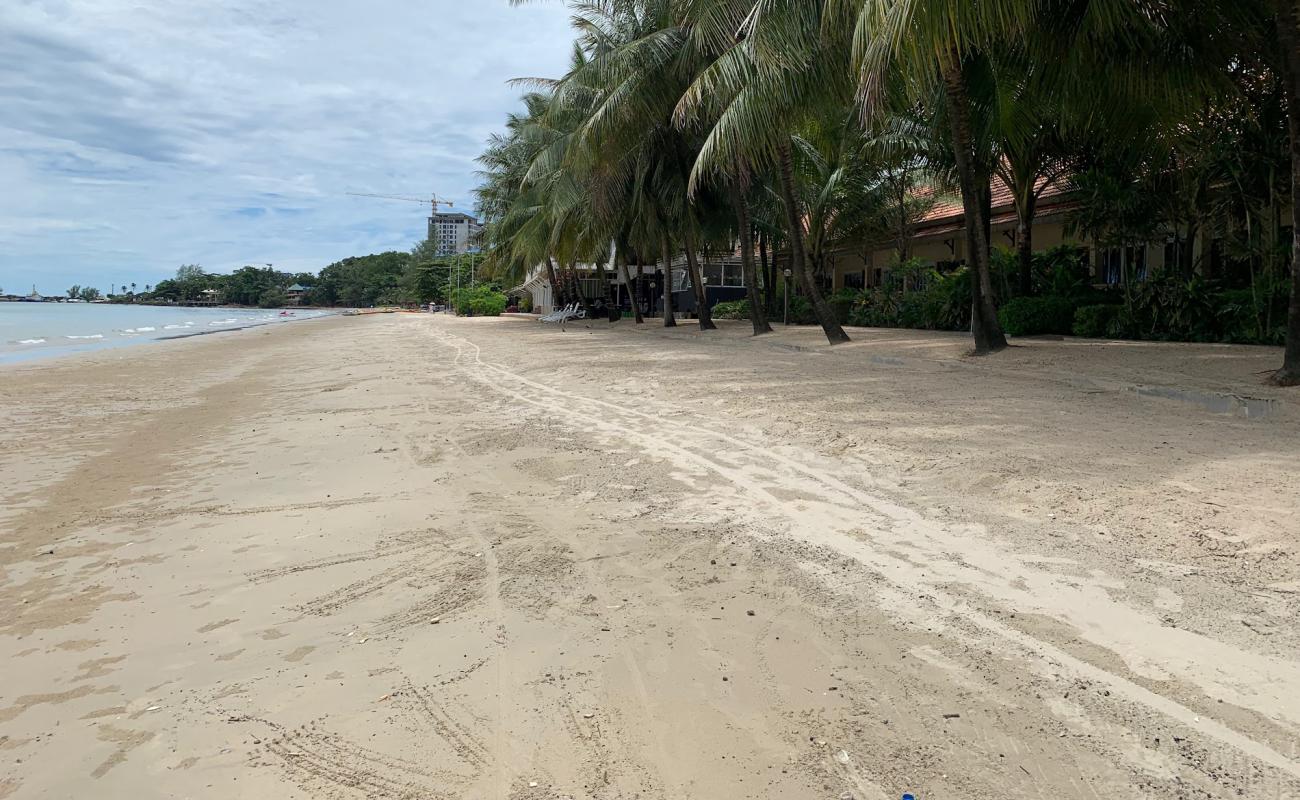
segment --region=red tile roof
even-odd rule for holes
[[[960,195],[945,193],[938,196],[934,205],[917,223],[918,227],[923,228],[945,222],[960,221],[965,213]],[[1000,212],[1013,211],[1014,207],[1012,192],[1000,178],[995,178],[991,184],[991,207],[996,221]],[[1047,185],[1046,179],[1040,179],[1035,187],[1041,190],[1040,203],[1051,198],[1058,198],[1068,192],[1068,186],[1064,179],[1058,179]],[[917,190],[916,197],[935,196],[934,188],[925,187]]]

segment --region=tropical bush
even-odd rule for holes
[[[1073,298],[1058,296],[1045,296],[1043,297],[1016,297],[1005,303],[999,310],[999,321],[1006,333],[1013,336],[1024,336],[1042,334],[1055,334],[1068,335],[1072,332],[1077,305]]]
[[[1072,332],[1075,336],[1095,338],[1110,338],[1117,337],[1120,332],[1120,318],[1123,311],[1123,306],[1111,304],[1095,304],[1078,307],[1075,311],[1072,328]]]
[[[913,259],[890,270],[884,285],[854,293],[855,299],[847,315],[848,324],[869,327],[899,327],[944,330],[963,330],[970,326],[971,293],[969,272],[963,267],[944,274]]]
[[[450,293],[451,303],[457,314],[473,316],[499,316],[505,309],[508,303],[508,298],[503,292],[489,286],[480,285],[472,287],[464,287],[460,289],[452,289]]]
[[[860,297],[860,292],[850,289],[840,289],[827,297],[827,301],[835,315],[838,322],[842,325],[849,324],[852,309]]]
[[[712,308],[712,317],[715,319],[724,319],[733,320],[748,319],[750,312],[749,300],[738,300],[736,301],[726,301],[715,304]]]

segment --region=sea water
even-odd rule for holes
[[[317,317],[334,312],[300,309],[197,308],[106,304],[0,302],[0,363],[139,344],[161,340]]]

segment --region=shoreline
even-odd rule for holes
[[[265,328],[271,328],[321,320],[346,317],[346,313],[341,311],[309,317],[278,319],[145,338],[100,339],[92,344],[61,344],[42,349],[38,346],[25,350],[12,350],[0,354],[0,372],[17,367],[27,367],[64,361],[73,358],[134,351],[151,345],[226,333],[236,333]]]

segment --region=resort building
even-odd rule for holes
[[[578,291],[590,301],[606,297],[606,280],[610,287],[609,293],[617,306],[631,312],[633,303],[639,305],[644,315],[651,316],[662,313],[663,264],[655,263],[638,266],[634,263],[628,268],[628,279],[625,283],[612,261],[604,265],[579,263],[569,271],[555,265],[557,280],[564,287],[551,287],[547,266],[542,263],[529,270],[524,282],[510,291],[512,295],[530,294],[534,311],[545,314],[558,308],[561,295],[573,298]],[[700,266],[710,307],[719,302],[743,299],[746,293],[739,256],[731,254],[721,257],[702,254]],[[689,315],[695,312],[697,303],[684,254],[677,254],[670,266],[673,306],[675,311]],[[576,276],[576,284],[570,276]]]
[[[1124,280],[1139,281],[1170,264],[1193,265],[1203,275],[1220,275],[1229,264],[1215,227],[1202,224],[1190,241],[1166,230],[1147,242],[1123,247],[1098,247],[1094,241],[1072,230],[1070,216],[1080,206],[1064,181],[1041,187],[1031,230],[1031,249],[1037,253],[1065,244],[1081,247],[1096,286],[1121,286]],[[909,228],[907,255],[943,271],[967,263],[964,210],[959,196],[943,196]],[[865,243],[828,253],[826,271],[829,289],[860,289],[883,285],[891,265],[898,262],[897,239]],[[1018,220],[1013,196],[1000,179],[991,185],[991,246],[1014,249],[1018,242]],[[1289,228],[1283,226],[1281,232],[1283,240],[1290,240]],[[1289,210],[1284,209],[1283,219],[1289,219]]]
[[[1204,225],[1190,242],[1169,232],[1140,245],[1103,248],[1072,230],[1070,216],[1079,206],[1064,181],[1040,187],[1031,233],[1033,251],[1042,252],[1064,244],[1080,247],[1096,286],[1121,286],[1124,280],[1141,281],[1168,264],[1194,264],[1204,274],[1217,274],[1227,263],[1213,228]],[[907,227],[907,256],[942,271],[959,268],[968,261],[963,207],[959,196],[941,195]],[[864,289],[883,285],[892,266],[898,263],[898,236],[885,240],[867,241],[827,252],[821,273],[822,285],[826,291]],[[611,261],[603,274],[598,265],[580,264],[573,269],[584,296],[591,300],[605,297],[605,279],[610,281],[614,298],[627,311],[636,300],[645,315],[660,313],[663,263],[644,264],[638,281],[635,264],[629,268],[629,282],[625,284]],[[721,255],[701,253],[699,257],[709,303],[744,299],[746,292],[739,252]],[[1012,194],[999,179],[991,187],[991,243],[994,248],[1016,249],[1019,225]],[[531,269],[524,283],[512,292],[531,294],[534,308],[543,314],[555,309],[559,294],[550,285],[544,263]],[[675,311],[692,316],[697,306],[684,254],[678,253],[669,266]],[[789,264],[788,252],[771,253],[766,274],[779,281]],[[567,274],[556,265],[557,277]],[[764,264],[756,263],[756,271],[763,272]],[[1283,236],[1289,239],[1289,229],[1282,230]],[[571,286],[566,297],[575,296]]]
[[[436,243],[436,251],[438,255],[449,255],[465,253],[476,247],[476,243],[481,226],[475,217],[463,213],[448,212],[434,214],[428,218],[428,239]]]
[[[285,290],[288,305],[301,305],[305,296],[314,288],[295,283]]]

